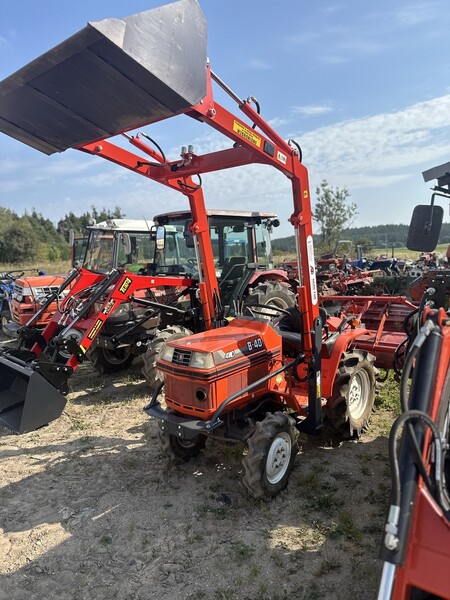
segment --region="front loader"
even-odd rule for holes
[[[430,286],[423,294],[419,307],[416,324],[411,331],[400,387],[400,401],[402,412],[393,424],[389,440],[389,454],[392,484],[391,499],[380,552],[384,565],[377,600],[450,600],[450,337],[450,323],[448,307],[437,287]],[[437,179],[430,205],[419,205],[414,211],[407,242],[408,249],[431,253],[437,244],[443,217],[443,208],[434,204],[436,197],[442,196],[448,201],[450,197],[449,163],[423,172],[425,181]]]
[[[188,230],[192,238],[198,267],[198,279],[195,283],[195,298],[201,308],[201,325],[194,330],[213,328],[223,324],[224,316],[200,179],[196,175],[255,161],[250,151],[238,142],[250,138],[259,145],[262,138],[253,134],[247,126],[214,102],[211,89],[212,78],[219,80],[210,70],[206,57],[206,28],[202,14],[195,0],[184,0],[120,20],[114,19],[93,23],[0,83],[0,130],[47,154],[73,148],[104,158],[183,194],[189,200],[190,216]],[[73,272],[57,291],[54,301],[73,284],[68,300],[43,333],[32,332],[23,336],[21,347],[15,352],[3,352],[0,357],[2,365],[0,419],[5,425],[18,432],[28,431],[47,423],[45,405],[64,406],[68,377],[92,348],[105,324],[123,303],[142,302],[137,296],[139,291],[180,286],[190,288],[192,280],[182,275],[163,274],[161,279],[151,271],[142,276],[128,273],[122,267],[106,273],[87,272],[82,268]],[[182,147],[181,160],[169,161],[160,147],[144,133],[129,134],[128,131],[183,113],[200,122],[206,122],[221,131],[234,128],[234,147],[209,155],[202,167],[192,147]],[[41,378],[55,388],[51,394],[30,394],[27,384]],[[140,153],[134,153],[106,139],[119,134]],[[33,414],[33,419],[15,420],[11,424],[8,415],[13,411]],[[258,162],[266,163],[272,151],[268,146],[260,149]],[[161,309],[149,300],[143,306],[156,311]],[[288,158],[281,152],[277,159],[282,164]],[[161,243],[158,228],[155,233],[156,246]],[[22,394],[16,393],[18,380]],[[33,411],[26,410],[28,404],[33,404]],[[92,326],[86,327],[89,319],[93,319]],[[178,310],[170,307],[171,315]]]
[[[159,420],[166,451],[188,459],[201,449],[208,434],[247,444],[244,484],[254,497],[270,498],[286,485],[296,454],[299,429],[315,435],[321,431],[325,415],[336,431],[346,437],[358,436],[367,426],[374,401],[376,372],[370,352],[354,350],[354,341],[366,331],[354,326],[353,319],[330,317],[320,310],[314,259],[311,204],[308,176],[299,145],[290,139],[287,143],[260,115],[259,104],[253,97],[241,99],[212,71],[206,57],[206,24],[196,0],[183,0],[120,20],[111,19],[92,24],[0,83],[0,130],[48,154],[74,148],[106,159],[182,193],[189,201],[191,220],[188,227],[198,262],[198,297],[203,310],[204,332],[167,343],[157,366],[165,375],[166,410],[158,403],[163,385],[159,385],[146,411]],[[211,172],[258,163],[277,169],[290,183],[294,210],[290,220],[295,232],[299,278],[295,308],[277,308],[280,315],[277,327],[267,320],[267,304],[253,303],[250,316],[233,319],[226,327],[203,194],[202,176]],[[66,375],[82,358],[110,312],[137,290],[136,279],[120,271],[112,271],[98,289],[98,299],[112,285],[114,290],[100,308],[99,319],[83,339],[74,342],[72,358],[62,365],[1,357],[6,372],[20,378],[20,367],[27,368],[26,377],[43,378],[48,383]],[[182,147],[181,158],[171,162],[157,144],[155,150],[143,141],[143,134],[129,135],[129,131],[182,113],[223,135],[229,142],[218,150],[199,155],[192,146]],[[13,396],[13,383],[5,376],[4,390],[9,411],[23,402],[23,394]],[[221,88],[240,112],[231,112],[214,99],[213,87]],[[119,134],[144,154],[145,158],[111,142],[107,138]],[[164,229],[156,228],[156,246],[164,244]],[[45,395],[33,399],[35,406],[46,402]]]

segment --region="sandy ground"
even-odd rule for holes
[[[242,447],[209,441],[204,452],[191,462],[171,466],[160,452],[156,422],[150,420],[141,409],[149,397],[149,390],[140,372],[140,359],[124,374],[102,377],[83,364],[72,377],[70,398],[62,418],[37,431],[17,437],[0,428],[0,544],[0,600],[114,600],[181,599],[198,600],[274,600],[288,598],[310,600],[375,599],[381,570],[378,552],[389,491],[386,438],[393,416],[387,411],[374,413],[371,429],[360,442],[347,442],[332,449],[320,439],[304,438],[288,488],[270,503],[249,498],[241,482]]]

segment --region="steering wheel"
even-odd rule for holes
[[[259,311],[254,311],[253,308],[267,309],[271,311],[277,311],[281,315],[285,315],[290,316],[289,311],[280,307],[273,305],[269,304],[265,304],[255,303],[256,304],[246,305],[244,307],[252,313],[262,315],[267,317],[271,315],[270,314],[261,310]]]

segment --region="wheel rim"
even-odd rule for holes
[[[176,439],[179,446],[185,449],[190,449],[195,447],[196,445],[196,439],[192,440],[181,439],[179,438],[174,438]]]
[[[288,469],[292,450],[292,440],[288,433],[284,432],[280,432],[273,440],[269,449],[266,461],[266,476],[269,483],[273,485],[277,484],[282,480]]]
[[[104,349],[104,355],[108,362],[112,364],[119,365],[125,362],[128,358],[130,354],[130,351],[124,348],[118,349],[111,351],[107,349]]]
[[[83,337],[83,334],[78,330],[72,329],[74,330],[69,330],[64,337],[67,339],[71,339],[74,340],[78,345]],[[71,358],[73,354],[69,351],[63,350],[59,350],[59,354],[62,359],[63,357],[63,360],[67,360]]]
[[[363,415],[366,409],[368,400],[370,385],[368,374],[363,369],[353,375],[350,381],[348,399],[348,411],[351,418],[358,421]]]

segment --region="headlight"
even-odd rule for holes
[[[214,363],[212,353],[195,352],[195,350],[192,354],[190,362],[190,366],[201,369],[210,369],[214,367]]]
[[[160,358],[168,362],[172,362],[173,355],[175,348],[171,346],[166,345],[161,353]]]

